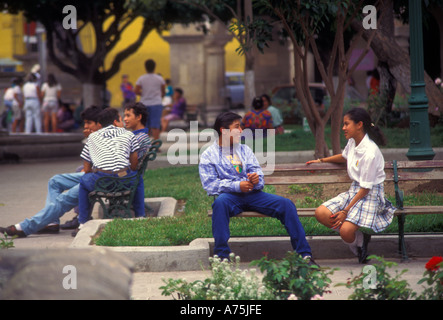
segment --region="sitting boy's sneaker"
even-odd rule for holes
[[[47,226],[43,228],[38,231],[37,230],[37,234],[54,234],[59,233],[60,227],[58,224],[50,224],[52,225],[47,225]]]
[[[19,238],[23,238],[27,236],[23,231],[19,230],[18,231],[14,225],[12,225],[5,228],[0,227],[0,234],[6,234],[11,237],[16,236]]]
[[[307,263],[310,266],[314,266],[314,265],[318,267],[320,267],[311,256],[308,255],[308,256],[303,257],[303,258]]]
[[[68,221],[60,226],[60,227],[62,230],[77,229],[79,225],[78,221],[78,217],[74,217],[73,219]]]

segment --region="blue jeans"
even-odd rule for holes
[[[80,224],[86,223],[89,219],[90,214],[92,209],[90,203],[88,195],[90,192],[94,190],[95,183],[99,178],[104,177],[117,177],[117,174],[113,174],[101,172],[97,172],[95,173],[88,173],[84,174],[80,181],[79,194],[79,214],[78,219]],[[140,201],[136,201],[135,197],[133,204],[133,206],[135,205],[136,216],[141,213]],[[139,182],[136,192],[136,196],[140,196],[140,190],[143,191],[143,184]],[[128,176],[135,178],[137,172],[135,171],[128,170]],[[143,205],[143,217],[144,215],[144,203]]]
[[[304,229],[298,217],[297,210],[292,201],[280,196],[259,191],[254,191],[247,193],[224,193],[218,196],[213,203],[212,230],[215,243],[214,250],[214,254],[222,258],[227,258],[231,251],[228,245],[228,241],[230,237],[229,222],[231,217],[239,214],[244,211],[255,211],[280,220],[288,232],[293,250],[302,256],[306,256],[311,255],[311,249],[306,239]]]
[[[50,223],[55,223],[59,224],[59,218],[78,205],[80,179],[85,174],[82,172],[76,172],[78,173],[59,174],[52,177],[48,183],[48,192],[46,200],[45,207],[36,214],[31,219],[25,219],[20,225],[25,234],[28,235],[35,233],[46,226]]]
[[[25,113],[25,133],[31,133],[34,124],[35,133],[41,133],[42,131],[41,113],[39,100],[36,98],[26,98],[25,101],[24,107]]]
[[[161,127],[161,118],[163,110],[163,105],[159,104],[161,105],[149,105],[145,107],[147,107],[148,115],[149,115],[147,120],[146,127],[150,129],[160,129]]]

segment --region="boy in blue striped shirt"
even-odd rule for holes
[[[229,222],[230,218],[244,211],[255,211],[279,219],[289,233],[293,249],[311,264],[316,264],[312,257],[311,249],[305,237],[305,233],[297,214],[297,210],[292,201],[280,196],[263,192],[264,183],[263,172],[252,150],[246,145],[240,143],[242,131],[240,115],[230,112],[225,112],[218,116],[214,124],[214,129],[218,135],[218,140],[211,146],[205,150],[200,159],[199,172],[202,184],[208,195],[214,195],[218,197],[213,201],[212,230],[215,243],[213,253],[223,259],[228,258],[231,251],[228,245],[228,241],[230,237]]]

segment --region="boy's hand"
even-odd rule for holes
[[[255,185],[259,183],[259,175],[256,173],[248,173],[247,175],[250,182],[254,185]]]
[[[240,184],[240,188],[241,192],[246,192],[244,193],[248,192],[252,191],[252,190],[254,186],[250,181],[241,181]]]

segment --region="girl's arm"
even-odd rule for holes
[[[343,157],[342,154],[338,154],[329,157],[317,159],[318,160],[311,160],[307,162],[306,163],[306,164],[317,163],[324,163],[328,162],[333,163],[346,163],[346,158]]]

